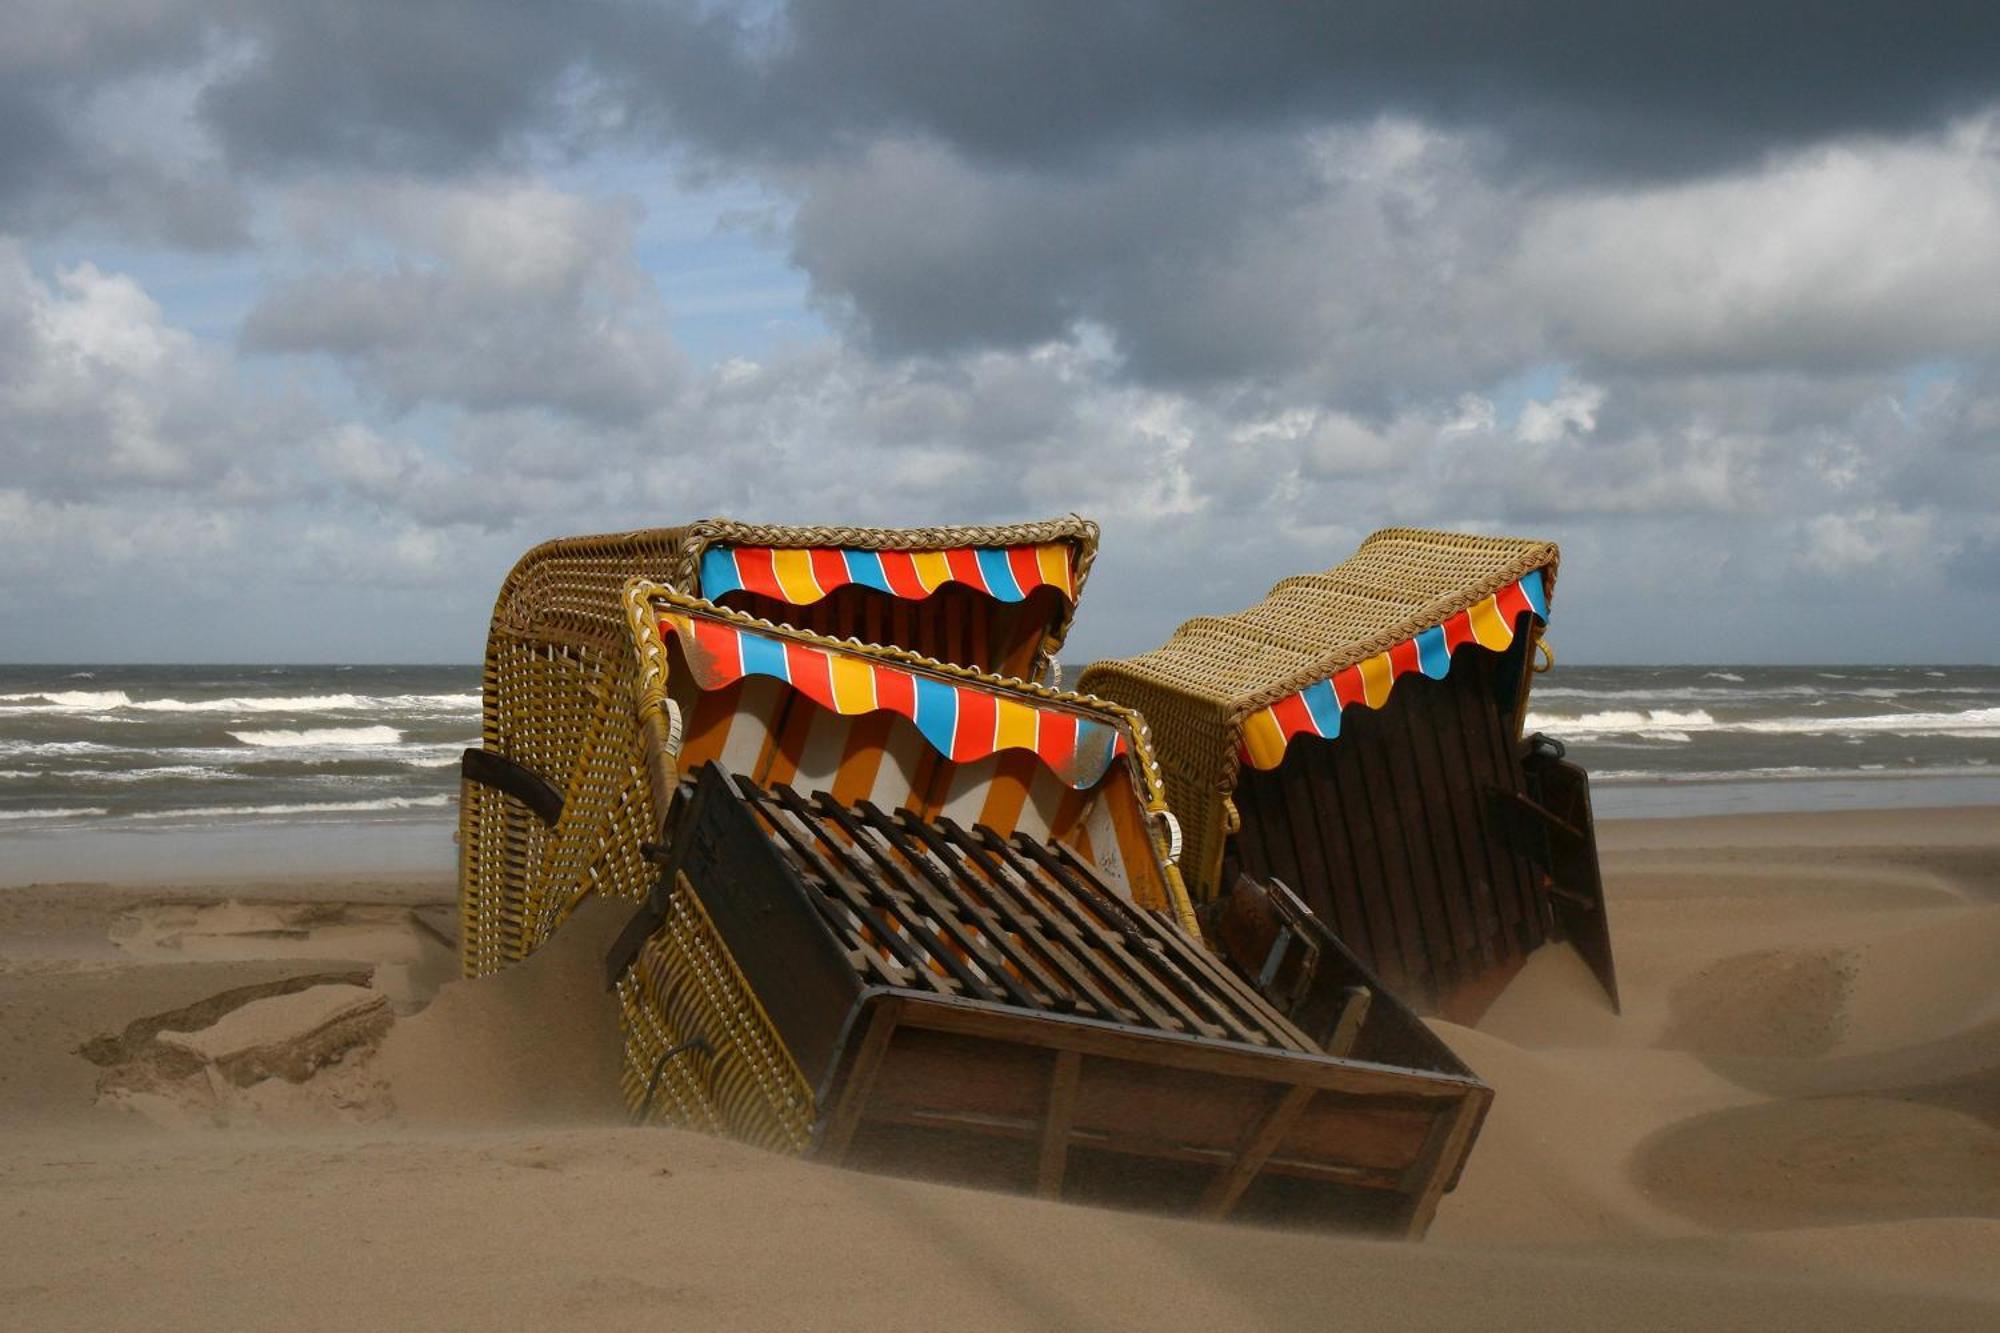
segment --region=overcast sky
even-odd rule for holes
[[[1066,0],[817,0],[749,5],[409,0],[9,0],[0,30],[0,661],[476,661],[495,590],[514,557],[541,538],[703,517],[879,523],[1005,521],[1078,511],[1103,523],[1104,541],[1067,659],[1148,648],[1188,615],[1239,608],[1285,574],[1334,565],[1375,527],[1427,524],[1561,541],[1553,639],[1565,661],[2000,661],[2000,6],[1986,3],[1071,3]]]

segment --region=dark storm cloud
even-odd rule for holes
[[[729,155],[808,160],[842,144],[890,133],[934,138],[978,158],[1021,164],[1090,161],[1097,150],[1199,131],[1285,126],[1398,114],[1501,132],[1521,160],[1628,175],[1689,171],[1836,134],[1909,132],[1981,103],[2000,85],[2000,8],[1973,2],[1851,7],[1796,3],[1618,6],[1583,0],[1500,6],[1485,0],[1371,0],[1365,3],[990,3],[986,0],[796,0],[762,24],[713,7],[679,4],[477,3],[473,0],[375,0],[361,5],[227,5],[216,12],[230,38],[251,43],[250,59],[206,92],[202,109],[234,152],[255,162],[355,161],[436,167],[489,157],[514,136],[564,118],[568,132],[589,135],[648,123]]]
[[[1632,172],[1708,165],[1831,134],[1910,131],[1990,98],[2000,82],[2000,9],[1974,0],[1889,6],[1707,2],[1621,6],[1586,0],[1497,5],[1489,0],[1366,0],[1362,3],[1067,3],[1063,0],[997,5],[978,0],[801,0],[788,8],[788,42],[771,81],[822,91],[839,123],[923,132],[997,159],[1068,158],[1081,146],[1207,128],[1371,116],[1384,111],[1514,132],[1524,158],[1551,156]]]

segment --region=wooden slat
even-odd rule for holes
[[[1047,1108],[1042,1126],[1040,1150],[1037,1163],[1036,1192],[1046,1198],[1059,1198],[1066,1167],[1069,1138],[1080,1080],[1082,1055],[1072,1049],[1056,1052],[1052,1065]]]
[[[816,1147],[815,1156],[837,1166],[844,1160],[864,1114],[903,1007],[898,999],[891,997],[877,1001],[872,1019],[856,1053],[834,1108]]]
[[[1471,1136],[1485,1101],[1491,1095],[1483,1091],[1464,1096],[1453,1112],[1439,1118],[1433,1129],[1432,1142],[1406,1178],[1405,1189],[1411,1191],[1412,1199],[1405,1223],[1407,1237],[1419,1240],[1426,1232],[1459,1163],[1469,1149]]]
[[[738,778],[739,788],[752,802],[765,823],[782,840],[782,845],[800,858],[822,892],[837,894],[843,907],[855,913],[883,948],[887,948],[913,977],[907,984],[913,987],[919,984],[941,993],[955,993],[953,988],[930,967],[924,954],[914,947],[876,910],[867,885],[853,873],[853,867],[830,859],[821,849],[821,831],[815,821],[798,819],[794,811],[783,808],[747,780]],[[837,858],[843,850],[828,843],[827,847]],[[845,939],[849,932],[843,929],[836,932]]]
[[[865,893],[876,911],[887,909],[909,938],[915,940],[926,956],[922,965],[934,963],[941,967],[970,995],[981,998],[993,997],[994,992],[931,929],[922,919],[908,912],[884,886],[867,861],[842,841],[827,837],[819,829],[811,808],[790,788],[780,788],[771,793],[784,809],[800,817],[802,823],[814,828],[821,844],[832,852],[851,878],[853,885]]]
[[[1264,1117],[1258,1122],[1225,1171],[1209,1186],[1197,1210],[1203,1215],[1215,1218],[1224,1217],[1234,1208],[1242,1194],[1282,1141],[1317,1090],[1307,1086],[1294,1086],[1284,1090]]]
[[[983,875],[988,899],[1005,923],[1041,949],[1052,967],[1060,971],[1077,997],[1104,1018],[1130,1021],[1137,1016],[1101,988],[1091,972],[1100,967],[1095,950],[1089,949],[1064,917],[1035,908],[1016,881],[1020,872],[1000,861],[961,827],[947,819],[935,826],[911,820],[912,830],[935,849],[946,844]]]
[[[928,877],[941,896],[927,898],[936,911],[956,917],[960,912],[972,917],[980,932],[955,931],[956,936],[983,940],[1003,962],[1010,964],[1042,991],[1041,1004],[1060,998],[1075,999],[1067,984],[1058,980],[1029,952],[1013,945],[1011,934],[983,904],[976,888],[952,873],[952,862],[905,845],[899,848],[922,876]],[[911,831],[922,825],[904,815],[901,821],[891,818],[871,802],[861,800],[854,808],[868,826],[895,843],[921,842]],[[844,824],[841,806],[823,798],[817,803],[821,815]]]

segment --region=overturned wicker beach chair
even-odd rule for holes
[[[1552,543],[1393,528],[1370,536],[1353,557],[1329,572],[1283,579],[1260,604],[1238,614],[1189,620],[1157,651],[1087,667],[1079,688],[1142,712],[1150,724],[1169,799],[1187,838],[1182,871],[1213,924],[1246,901],[1232,892],[1240,875],[1287,884],[1356,956],[1411,1002],[1460,1018],[1476,1015],[1533,950],[1551,939],[1571,939],[1615,1003],[1617,993],[1585,775],[1551,742],[1521,739],[1533,657],[1548,615],[1559,553]]]
[[[1176,844],[1141,720],[1113,704],[757,620],[660,587],[631,587],[633,770],[646,774],[649,809],[668,812],[666,837],[645,850],[658,881],[609,960],[626,1042],[626,1093],[636,1119],[695,1127],[818,1159],[1092,1200],[1421,1234],[1465,1161],[1491,1093],[1337,944],[1316,958],[1312,1032],[1200,942],[1174,862]]]
[[[632,774],[617,771],[630,748],[632,643],[622,593],[633,578],[658,582],[781,622],[869,642],[894,644],[966,666],[1033,678],[1051,669],[1097,547],[1096,525],[1073,517],[1011,526],[880,529],[751,525],[715,518],[678,527],[560,539],[533,548],[511,570],[496,600],[484,660],[481,746],[465,759],[459,831],[465,965],[472,974],[489,971],[534,949],[550,924],[551,904],[573,902],[585,892],[638,898],[652,881],[636,848],[660,832]]]

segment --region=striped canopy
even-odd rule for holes
[[[697,685],[705,691],[723,688],[749,675],[782,681],[822,706],[846,716],[885,710],[909,719],[934,751],[953,762],[972,762],[1009,749],[1034,752],[1062,780],[1077,790],[1092,787],[1127,746],[1122,729],[1068,708],[1035,702],[970,681],[952,680],[911,670],[863,653],[826,648],[697,615],[669,613],[658,621],[662,637],[677,635]]]
[[[1541,570],[1533,570],[1495,593],[1380,653],[1334,674],[1245,717],[1239,736],[1240,757],[1253,768],[1267,770],[1279,766],[1292,739],[1299,734],[1334,740],[1340,733],[1342,709],[1356,704],[1379,709],[1388,699],[1396,679],[1413,671],[1432,679],[1442,679],[1450,669],[1452,650],[1467,642],[1492,650],[1504,650],[1513,644],[1517,619],[1526,610],[1546,624],[1548,608]]]
[[[1067,541],[1005,547],[971,547],[910,551],[828,547],[712,546],[701,552],[701,596],[713,601],[740,589],[799,606],[811,605],[842,586],[856,584],[906,600],[922,600],[947,583],[958,583],[1006,602],[1019,602],[1039,587],[1053,587],[1072,603],[1076,596],[1072,546]]]

